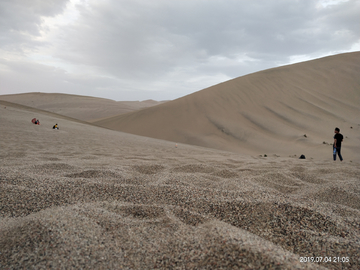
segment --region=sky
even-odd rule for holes
[[[100,97],[119,101],[138,100],[172,100],[237,77],[266,69],[341,53],[360,51],[360,0],[150,0],[0,0],[0,95],[31,92],[62,93]]]

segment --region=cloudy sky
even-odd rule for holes
[[[360,51],[360,0],[193,0],[0,0],[0,94],[32,92],[66,93],[102,97],[118,100],[144,100],[148,99],[163,100],[174,99],[230,79],[269,68],[345,52]]]

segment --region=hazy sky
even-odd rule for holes
[[[278,66],[340,53],[360,50],[360,0],[179,0],[0,0],[0,94],[31,92],[53,92],[95,96],[119,100],[143,100],[147,99],[164,100],[177,98],[227,80],[257,71]]]

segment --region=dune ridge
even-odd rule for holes
[[[360,123],[358,117],[360,113],[360,51],[332,56],[301,63],[271,69],[251,74],[228,81],[164,104],[134,112],[111,117],[94,123],[100,126],[139,135],[155,138],[247,154],[265,154],[298,155],[303,154],[316,158],[321,158],[327,155],[332,149],[325,145],[332,142],[333,130],[337,125],[346,136],[343,146],[348,155],[348,159],[359,159],[360,143],[359,137]]]
[[[109,99],[88,96],[54,93],[42,93],[28,93],[8,95],[0,95],[0,100],[11,102],[51,112],[77,119],[90,122],[99,120],[113,116],[157,105],[167,101],[156,101],[152,100],[136,101],[117,101]]]

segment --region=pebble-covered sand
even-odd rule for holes
[[[50,114],[35,114],[17,107],[1,107],[0,128],[0,269],[290,269],[360,269],[360,167],[358,163],[345,160],[333,162],[330,155],[322,160],[303,160],[267,153],[267,157],[249,156],[135,136],[56,118]],[[40,118],[41,126],[35,126],[30,122],[33,117]],[[51,129],[55,122],[59,124],[60,130]]]

